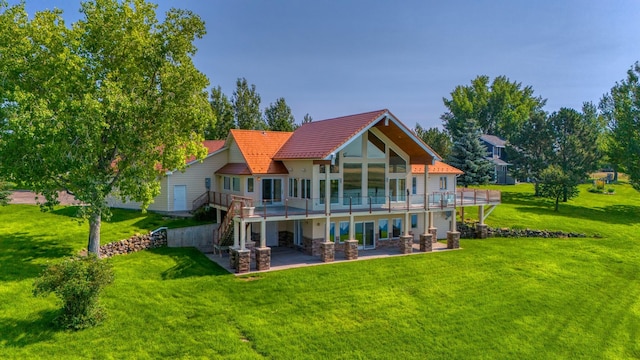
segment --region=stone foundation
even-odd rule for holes
[[[289,231],[280,231],[279,233],[278,246],[281,247],[293,248],[293,233]]]
[[[257,271],[270,270],[271,254],[271,247],[259,247],[255,249],[256,263],[256,267]]]
[[[480,239],[486,239],[488,235],[488,226],[485,224],[477,224],[476,227],[476,237]]]
[[[323,242],[320,244],[321,254],[321,261],[324,262],[333,262],[335,259],[335,243],[333,242]]]
[[[437,228],[433,227],[431,227],[428,229],[428,233],[432,234],[432,241],[433,243],[437,242]]]
[[[346,240],[344,241],[344,245],[345,259],[348,260],[354,260],[358,258],[358,240]]]
[[[433,249],[433,240],[432,242],[433,235],[429,233],[425,234],[421,234],[420,237],[420,251],[423,252],[431,252]]]
[[[408,254],[412,253],[413,249],[413,236],[409,235],[407,236],[401,236],[399,241],[400,245],[399,247],[402,254]]]
[[[386,239],[384,240],[380,240],[376,241],[376,245],[375,249],[396,248],[400,247],[400,240],[398,239]]]
[[[460,232],[454,231],[448,231],[447,234],[447,248],[450,249],[459,249]]]
[[[237,250],[236,253],[237,253],[236,257],[237,261],[236,262],[237,266],[236,269],[236,273],[246,273],[250,271],[250,266],[251,262],[250,251],[248,250]]]

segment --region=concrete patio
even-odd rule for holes
[[[271,247],[271,266],[269,270],[261,271],[257,271],[255,267],[255,260],[252,260],[250,273],[236,274],[234,269],[231,269],[229,255],[226,253],[221,256],[217,254],[207,253],[205,255],[214,262],[231,273],[238,275],[281,270],[308,266],[327,265],[343,262],[352,261],[359,261],[380,258],[399,256],[408,256],[426,253],[419,251],[419,244],[413,243],[413,252],[410,254],[402,254],[398,248],[394,247],[372,250],[359,250],[357,260],[345,260],[343,252],[336,252],[335,262],[322,262],[320,257],[307,255],[293,248],[279,247]],[[437,242],[432,244],[433,252],[448,251],[446,243]]]

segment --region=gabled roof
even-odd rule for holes
[[[487,160],[491,162],[495,165],[512,165],[499,158],[495,157],[486,157]]]
[[[281,161],[274,160],[274,155],[292,135],[294,133],[288,132],[232,129],[228,140],[233,139],[237,145],[245,160],[251,174],[288,174],[287,169]]]
[[[434,165],[428,165],[429,174],[462,174],[464,172],[452,166],[440,161],[435,161]],[[412,165],[412,174],[424,174],[424,165]]]
[[[384,109],[365,113],[306,123],[299,127],[276,154],[274,158],[279,160],[298,159],[311,159],[330,160],[332,155],[344,148],[355,138],[374,126],[389,138],[404,151],[409,154],[411,163],[430,163],[435,159],[441,159],[436,153],[393,115],[389,110]]]
[[[504,148],[506,144],[506,141],[494,135],[493,135],[484,134],[480,136],[481,140],[482,140],[494,146],[498,147],[502,147]]]
[[[241,163],[228,163],[221,168],[215,172],[215,174],[234,175],[251,175],[251,172],[247,164]]]
[[[207,148],[207,156],[205,157],[208,157],[221,150],[225,147],[226,140],[206,140],[203,142],[203,146]],[[199,161],[194,156],[190,156],[186,161],[187,166],[188,165],[192,163]]]

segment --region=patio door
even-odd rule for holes
[[[267,205],[274,204],[282,204],[282,179],[276,179],[268,178],[266,179],[262,179],[262,198],[263,204]]]
[[[359,249],[375,249],[375,241],[374,234],[375,234],[373,221],[366,222],[359,222],[355,223],[355,236],[358,241]]]

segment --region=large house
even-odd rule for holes
[[[492,181],[498,184],[507,184],[511,185],[516,183],[515,179],[509,175],[508,168],[510,165],[507,160],[507,155],[505,149],[506,145],[506,141],[495,135],[483,134],[480,138],[487,150],[487,154],[486,159],[490,161],[494,166],[494,170],[492,176]]]
[[[182,211],[207,206],[215,208],[220,226],[213,240],[217,248],[231,248],[231,262],[239,272],[247,271],[250,258],[248,247],[255,242],[255,259],[258,270],[270,268],[270,247],[280,246],[297,248],[311,256],[319,256],[325,261],[332,261],[335,252],[344,252],[346,258],[356,258],[358,251],[394,246],[406,249],[416,236],[429,243],[437,238],[453,238],[452,243],[457,243],[455,208],[465,206],[479,206],[480,227],[491,209],[485,213],[485,206],[492,207],[500,202],[500,193],[496,191],[456,190],[456,178],[461,171],[442,162],[439,156],[387,109],[308,123],[291,132],[280,132],[233,129],[225,141],[210,141],[205,143],[210,152],[203,162],[192,162],[185,172],[168,172],[162,183],[162,192],[149,209],[157,211]],[[139,204],[114,203],[114,206],[135,207]]]

